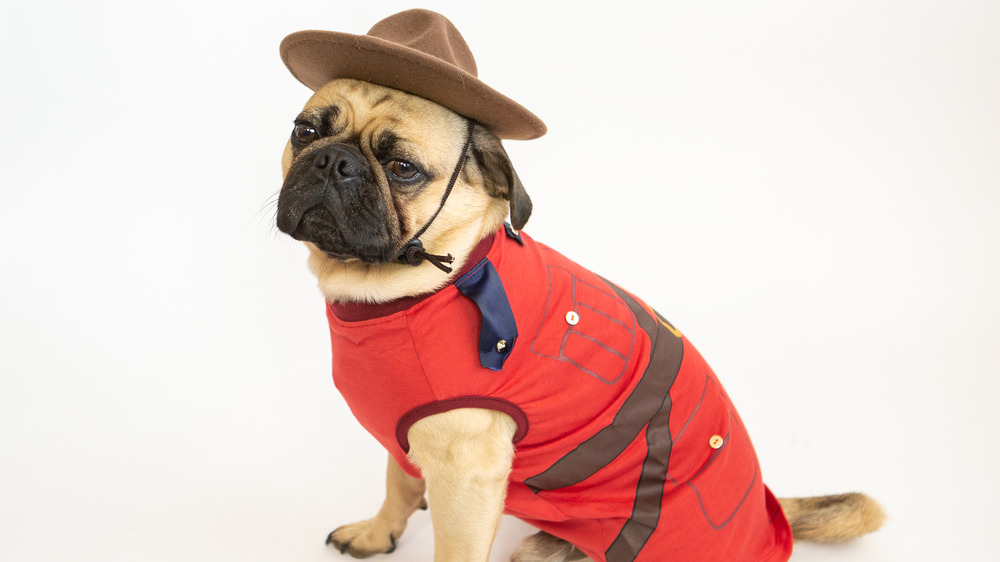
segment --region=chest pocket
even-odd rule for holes
[[[713,376],[707,376],[702,397],[675,437],[674,446],[676,453],[671,458],[668,480],[686,493],[693,493],[708,523],[715,529],[724,528],[736,515],[760,480],[759,467],[745,428],[719,383]]]
[[[548,266],[549,296],[544,317],[538,332],[532,343],[531,351],[538,355],[570,364],[581,372],[608,384],[616,383],[624,373],[633,349],[637,326],[634,314],[613,291],[605,287],[598,287],[582,280],[566,269],[558,266]]]

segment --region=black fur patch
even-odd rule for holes
[[[341,132],[345,126],[342,123],[338,125],[337,120],[341,112],[340,108],[335,105],[331,105],[323,110],[320,116],[321,128],[321,135],[325,137],[334,136]]]
[[[397,156],[396,151],[401,139],[395,133],[390,130],[379,133],[377,137],[373,139],[372,146],[372,150],[376,158],[381,161],[392,156]]]

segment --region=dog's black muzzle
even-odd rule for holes
[[[335,259],[354,258],[373,263],[385,262],[393,257],[393,250],[397,242],[387,226],[389,216],[384,197],[380,196],[373,172],[362,153],[355,147],[340,143],[331,143],[315,148],[299,157],[288,172],[278,200],[277,227],[297,240],[310,242]]]

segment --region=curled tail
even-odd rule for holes
[[[781,498],[779,501],[791,526],[794,539],[828,543],[849,540],[874,531],[881,527],[885,518],[884,510],[875,500],[861,493],[851,493],[830,496],[799,498]]]

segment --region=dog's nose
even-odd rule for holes
[[[356,148],[342,144],[334,144],[322,149],[314,158],[312,166],[314,171],[322,177],[328,177],[336,182],[340,182],[363,177],[367,171],[364,157]]]
[[[280,230],[295,237],[305,213],[317,207],[324,207],[328,213],[335,208],[355,209],[365,200],[366,189],[374,175],[363,154],[356,148],[347,144],[334,143],[327,146],[317,148],[316,153],[295,163],[289,172],[279,195],[277,221]]]

